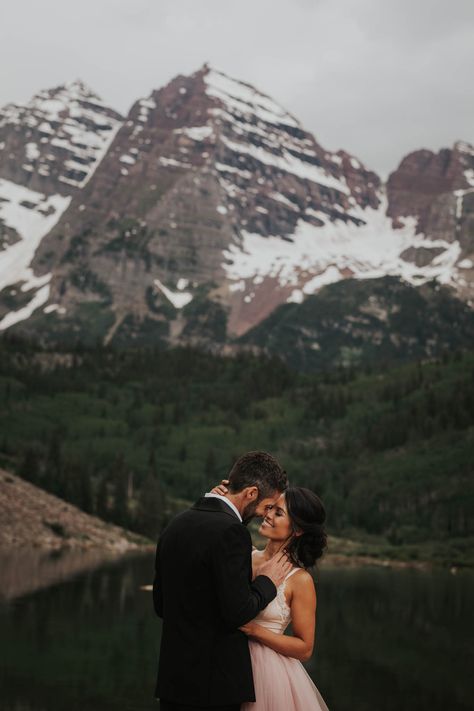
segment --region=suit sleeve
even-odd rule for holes
[[[155,612],[159,617],[163,618],[163,607],[162,584],[161,576],[160,559],[160,539],[158,542],[155,559],[155,573],[153,585],[153,603]]]
[[[249,531],[241,524],[237,523],[220,534],[213,548],[213,558],[212,563],[217,597],[221,616],[228,627],[232,629],[237,628],[255,618],[258,613],[276,596],[276,588],[272,581],[267,576],[257,576],[254,581],[249,582],[250,572],[249,566],[251,551],[251,541]]]

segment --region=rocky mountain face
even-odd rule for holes
[[[81,82],[77,81],[38,94],[25,106],[9,104],[0,111],[0,298],[1,302],[0,331],[25,320],[48,301],[51,274],[42,274],[39,278],[32,267],[33,258],[43,238],[50,232],[70,203],[73,195],[81,191],[102,159],[122,122],[120,115],[106,105]]]
[[[407,261],[411,261],[445,283],[452,285],[461,298],[470,301],[473,295],[474,265],[474,146],[458,141],[452,149],[443,149],[436,154],[427,150],[416,151],[404,158],[396,171],[390,175],[387,185],[388,206],[387,213],[392,219],[395,228],[402,228],[407,219],[415,219],[416,234],[424,236],[423,245],[419,247],[409,246],[400,256]]]
[[[291,303],[295,308],[326,285],[347,279],[372,280],[390,275],[417,286],[435,278],[467,302],[472,296],[474,149],[463,143],[436,155],[423,150],[405,158],[384,187],[378,176],[344,151],[327,152],[299,121],[266,95],[205,65],[192,76],[175,78],[167,86],[136,102],[124,121],[79,83],[36,97],[26,108],[6,107],[0,125],[5,160],[0,163],[0,206],[3,248],[0,257],[0,329],[17,328],[61,338],[120,343],[190,343],[223,349],[265,321],[280,304]],[[47,122],[54,138],[44,129]]]
[[[56,193],[68,196],[84,186],[93,173],[94,169],[107,150],[122,122],[122,117],[111,108],[106,106],[82,81],[74,81],[50,90],[38,92],[26,106],[10,104],[0,110],[0,172],[1,178],[37,192],[52,195]]]

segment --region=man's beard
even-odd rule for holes
[[[243,524],[246,525],[255,517],[255,513],[259,502],[257,501],[255,502],[250,502],[244,509],[241,514]]]

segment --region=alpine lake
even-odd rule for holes
[[[151,589],[154,556],[150,553],[97,562],[86,570],[68,565],[67,554],[50,554],[57,572],[30,588],[26,585],[32,570],[41,571],[42,566],[20,557],[14,566],[4,564],[0,553],[1,596],[0,601],[0,706],[3,711],[145,711],[160,708],[153,696],[160,637],[160,622],[153,613]],[[373,566],[353,567],[332,567],[324,564],[316,574],[318,597],[317,635],[314,656],[305,666],[332,711],[466,711],[473,708],[474,686],[473,629],[474,571],[394,569]]]

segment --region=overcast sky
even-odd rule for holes
[[[35,92],[80,77],[111,105],[125,114],[135,100],[167,82],[177,74],[190,74],[207,61],[220,70],[257,86],[298,117],[326,149],[345,148],[385,177],[408,151],[423,147],[435,150],[461,139],[474,143],[474,0],[236,0],[10,0],[3,0],[0,27],[0,104],[27,101]]]

